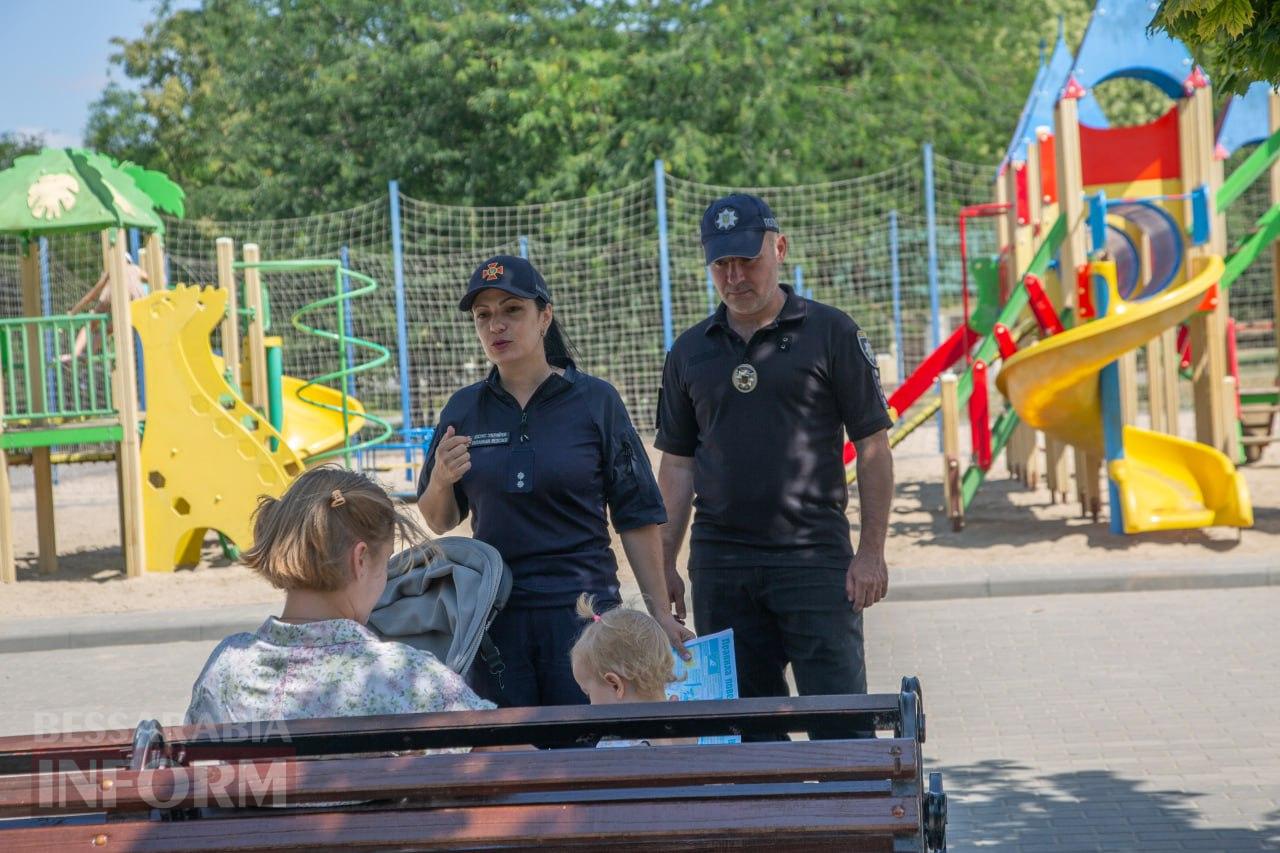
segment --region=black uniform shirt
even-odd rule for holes
[[[729,327],[725,307],[680,335],[667,357],[659,405],[657,449],[694,459],[695,514],[691,542],[691,568],[800,565],[846,567],[853,555],[846,516],[847,490],[842,455],[844,432],[855,442],[891,426],[870,345],[856,323],[839,309],[798,297],[785,285],[786,300],[777,318],[745,342]]]
[[[566,362],[563,376],[553,374],[539,387],[523,410],[501,385],[495,368],[486,380],[456,391],[443,410],[417,485],[419,497],[425,492],[434,468],[436,449],[448,426],[471,439],[471,470],[453,487],[461,518],[472,512],[474,537],[493,546],[512,569],[514,582],[510,602],[520,606],[559,606],[571,604],[582,591],[595,594],[606,603],[618,601],[617,565],[606,524],[606,505],[615,530],[622,532],[667,520],[648,458],[616,390],[609,383],[578,371]]]

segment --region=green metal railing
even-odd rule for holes
[[[1224,212],[1260,177],[1265,174],[1273,162],[1280,157],[1280,131],[1277,131],[1259,145],[1245,161],[1224,181],[1215,198],[1215,208],[1218,213]]]
[[[112,416],[116,414],[111,389],[111,374],[114,354],[107,330],[108,314],[79,314],[34,318],[0,319],[0,379],[4,386],[4,407],[0,417],[8,427],[46,426],[59,421]],[[78,339],[81,351],[76,353]]]
[[[307,458],[309,463],[343,455],[349,465],[351,454],[385,441],[394,431],[390,423],[377,415],[351,408],[347,391],[349,377],[378,368],[390,360],[390,351],[384,346],[349,334],[343,303],[375,291],[378,285],[375,279],[344,267],[337,260],[298,260],[286,261],[235,262],[234,269],[256,269],[263,272],[302,272],[324,269],[333,271],[335,295],[308,304],[294,312],[290,319],[293,326],[299,331],[337,343],[336,362],[343,365],[348,345],[373,353],[373,359],[348,367],[342,367],[309,380],[296,391],[297,398],[307,404],[338,413],[342,416],[344,446]],[[335,381],[340,379],[341,406],[335,406],[306,396],[307,389]],[[316,327],[303,321],[302,317],[335,305],[337,332]],[[377,436],[352,445],[350,423],[352,417],[360,417],[379,430]],[[264,280],[263,289],[264,321],[269,321],[268,304],[268,289]],[[344,286],[344,279],[354,280],[363,286],[348,290]]]

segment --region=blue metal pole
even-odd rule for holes
[[[666,196],[664,163],[661,159],[656,159],[654,163],[658,225],[660,273],[664,342],[664,350],[669,351],[674,343],[673,320],[671,298],[671,285]]]
[[[927,270],[931,317],[931,349],[936,350],[942,343],[938,261],[935,187],[933,147],[931,143],[925,143],[923,151],[927,237]]]
[[[1098,381],[1103,425],[1105,458],[1108,463],[1124,459],[1123,436],[1124,428],[1119,369],[1119,363],[1114,361],[1101,368]],[[1089,197],[1089,232],[1092,253],[1106,249],[1106,199],[1104,193],[1100,192]],[[1109,530],[1114,534],[1124,535],[1124,514],[1116,481],[1107,473],[1108,491],[1110,506]],[[1111,292],[1104,277],[1096,275],[1091,278],[1100,317],[1108,316],[1112,311]]]
[[[708,305],[708,316],[715,312],[718,301],[718,297],[715,288],[712,273],[709,265],[706,269],[706,285]]]
[[[344,386],[349,396],[355,396],[355,377],[351,372],[355,365],[355,351],[354,344],[347,342],[345,350],[345,360],[348,373],[344,377]],[[344,271],[342,278],[342,290],[344,294],[350,293],[350,277],[345,273],[350,267],[349,247],[343,244],[340,248],[340,260]],[[351,301],[347,299],[342,302],[347,334],[353,334],[354,325]]]
[[[1103,423],[1105,457],[1108,462],[1124,459],[1123,440],[1123,425],[1118,362],[1111,362],[1099,372],[1099,383]],[[1110,530],[1113,534],[1124,535],[1124,516],[1116,480],[1107,475],[1110,505]]]
[[[135,264],[139,264],[140,235],[137,228],[130,228],[128,231],[129,249],[131,258]]]
[[[798,264],[794,266],[793,274],[794,284],[793,288],[796,295],[805,298],[803,270],[802,266]]]
[[[923,147],[927,249],[927,277],[929,290],[931,319],[930,346],[931,351],[936,351],[942,341],[938,265],[935,186],[933,148],[931,143],[925,143]],[[942,449],[943,433],[942,414],[940,410],[936,418],[938,433],[938,446]],[[940,381],[934,384],[940,392]]]
[[[520,235],[518,239],[519,241],[519,255],[521,258],[528,259],[529,255],[528,250],[528,239],[527,235]]]
[[[896,354],[896,363],[898,382],[905,380],[904,362],[904,346],[902,326],[901,297],[901,281],[899,251],[898,210],[891,210],[889,214],[889,241],[893,311],[894,335]]]
[[[402,436],[407,436],[407,431],[412,428],[409,358],[408,354],[406,309],[401,222],[398,181],[390,180],[389,187],[396,319],[397,327],[398,365],[401,383]],[[406,465],[405,472],[406,481],[412,480],[412,451],[406,447],[404,460]]]

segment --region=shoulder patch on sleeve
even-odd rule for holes
[[[877,391],[883,406],[888,409],[888,403],[882,387],[878,365],[874,351],[868,337],[864,331],[859,329],[857,333],[857,338],[860,350],[866,359],[871,369]]]

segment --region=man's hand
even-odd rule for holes
[[[669,613],[660,613],[655,617],[668,637],[671,644],[678,654],[686,661],[691,659],[692,655],[686,648],[684,643],[695,638],[696,634],[679,622]]]
[[[846,579],[846,595],[855,613],[868,608],[881,600],[888,592],[888,578],[887,567],[882,553],[878,553],[869,548],[857,551],[848,568]]]
[[[436,451],[436,471],[444,476],[444,482],[451,484],[457,483],[471,468],[469,449],[471,437],[455,435],[453,426],[449,426]]]
[[[687,610],[685,600],[686,585],[679,573],[674,567],[670,567],[665,570],[666,583],[671,607],[674,612],[676,621],[683,625],[687,617]]]

